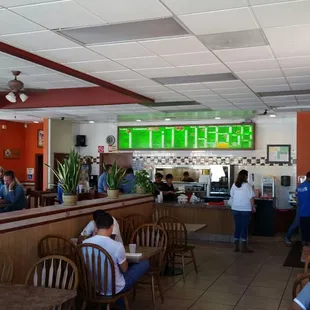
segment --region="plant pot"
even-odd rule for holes
[[[136,190],[137,194],[145,194],[145,189],[140,186],[136,186]]]
[[[107,189],[108,198],[107,196],[107,198],[113,199],[117,199],[119,196],[119,190],[117,189]]]
[[[63,194],[63,205],[68,206],[73,206],[77,204],[78,196],[76,195],[67,195]]]

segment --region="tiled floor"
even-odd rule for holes
[[[276,239],[262,239],[250,245],[256,253],[248,254],[233,253],[231,245],[227,244],[198,244],[195,252],[200,269],[197,276],[191,265],[187,266],[186,282],[183,282],[182,276],[172,277],[163,277],[161,282],[164,290],[165,301],[162,305],[158,297],[156,308],[158,310],[164,309],[219,310],[249,310],[253,309],[274,310],[287,310],[290,304],[292,286],[297,274],[303,271],[299,269],[282,266],[289,250],[283,243]],[[150,290],[143,288],[137,290],[137,299],[132,306],[132,310],[152,309]]]

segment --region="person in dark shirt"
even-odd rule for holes
[[[298,209],[298,213],[300,220],[300,226],[302,237],[302,241],[304,241],[306,245],[310,244],[310,171],[309,171],[306,176],[306,181],[299,185],[297,189]]]
[[[120,189],[122,193],[127,194],[133,193],[133,191],[135,187],[135,177],[134,172],[132,168],[127,168],[126,173],[126,175],[120,185]]]
[[[167,174],[166,177],[166,183],[163,183],[161,189],[163,193],[163,200],[166,201],[174,201],[175,199],[175,192],[174,187],[172,183],[173,179],[173,175],[171,174]]]
[[[183,174],[183,178],[182,182],[194,182],[194,179],[190,177],[188,172],[186,170]]]
[[[156,196],[160,194],[160,191],[162,191],[162,186],[164,183],[162,181],[163,175],[160,173],[156,173],[155,176],[155,180],[154,184],[155,188],[155,194]]]

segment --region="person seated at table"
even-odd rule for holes
[[[155,180],[154,184],[155,188],[155,194],[156,196],[160,194],[160,191],[162,191],[162,186],[164,183],[162,181],[163,175],[160,173],[156,173],[155,176]]]
[[[182,182],[194,182],[194,179],[190,177],[188,172],[186,170],[183,174],[183,177]]]
[[[112,165],[109,164],[105,166],[105,170],[100,176],[98,180],[98,192],[101,193],[106,193],[108,188],[107,181],[107,177],[110,172],[111,174],[112,169]]]
[[[96,223],[96,218],[107,213],[103,210],[97,210],[93,212],[93,220],[88,223],[88,224],[83,230],[80,235],[78,239],[78,243],[80,243],[85,239],[93,236],[97,234],[98,230],[95,223]],[[120,231],[118,222],[117,221],[113,216],[113,228],[111,236],[111,238],[118,242],[123,243],[123,242]]]
[[[98,229],[98,234],[84,241],[83,243],[90,243],[101,247],[107,251],[113,259],[115,267],[115,280],[116,294],[127,291],[132,288],[135,284],[149,269],[150,265],[148,260],[143,260],[138,263],[132,264],[129,267],[126,258],[125,250],[124,245],[120,243],[115,241],[111,238],[113,231],[113,217],[109,213],[105,213],[99,215],[96,219],[96,225]],[[109,276],[108,274],[109,288],[106,295],[112,295],[111,285],[112,286],[110,274]],[[121,300],[117,303],[123,308],[124,306],[124,301]],[[104,257],[101,258],[102,264],[104,263],[105,259]],[[102,283],[105,277],[102,273]],[[101,292],[102,296],[106,293]],[[104,270],[103,266],[101,270]]]
[[[26,208],[26,199],[24,190],[23,186],[19,183],[17,182],[15,177],[14,172],[9,170],[5,172],[3,178],[4,182],[4,186],[1,187],[0,192],[0,213],[15,211],[20,210]]]
[[[173,175],[171,174],[167,174],[166,177],[166,183],[163,183],[162,188],[163,196],[163,200],[166,201],[174,201],[175,199],[175,192],[174,187],[172,182],[173,180]]]
[[[294,300],[292,305],[290,309],[293,310],[310,310],[310,283],[307,283]]]
[[[133,193],[134,187],[135,189],[135,176],[132,168],[128,168],[126,171],[126,174],[123,180],[120,185],[120,191],[125,194],[128,194]]]
[[[3,181],[4,172],[4,168],[0,166],[0,189],[4,184],[4,179]]]

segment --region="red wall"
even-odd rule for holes
[[[310,113],[310,112],[298,112],[297,115],[297,176],[302,175],[306,175],[307,172],[310,171],[310,152],[309,135]]]
[[[43,125],[31,123],[32,124],[27,124],[27,128],[25,128],[24,123],[13,122],[0,120],[0,166],[4,167],[5,170],[13,170],[20,181],[27,181],[27,174],[26,168],[35,168],[35,154],[43,154],[43,148],[37,148],[37,132],[39,129],[43,129]],[[4,159],[4,149],[7,148],[16,149],[20,149],[20,159]],[[6,129],[2,129],[2,125],[6,125]]]

